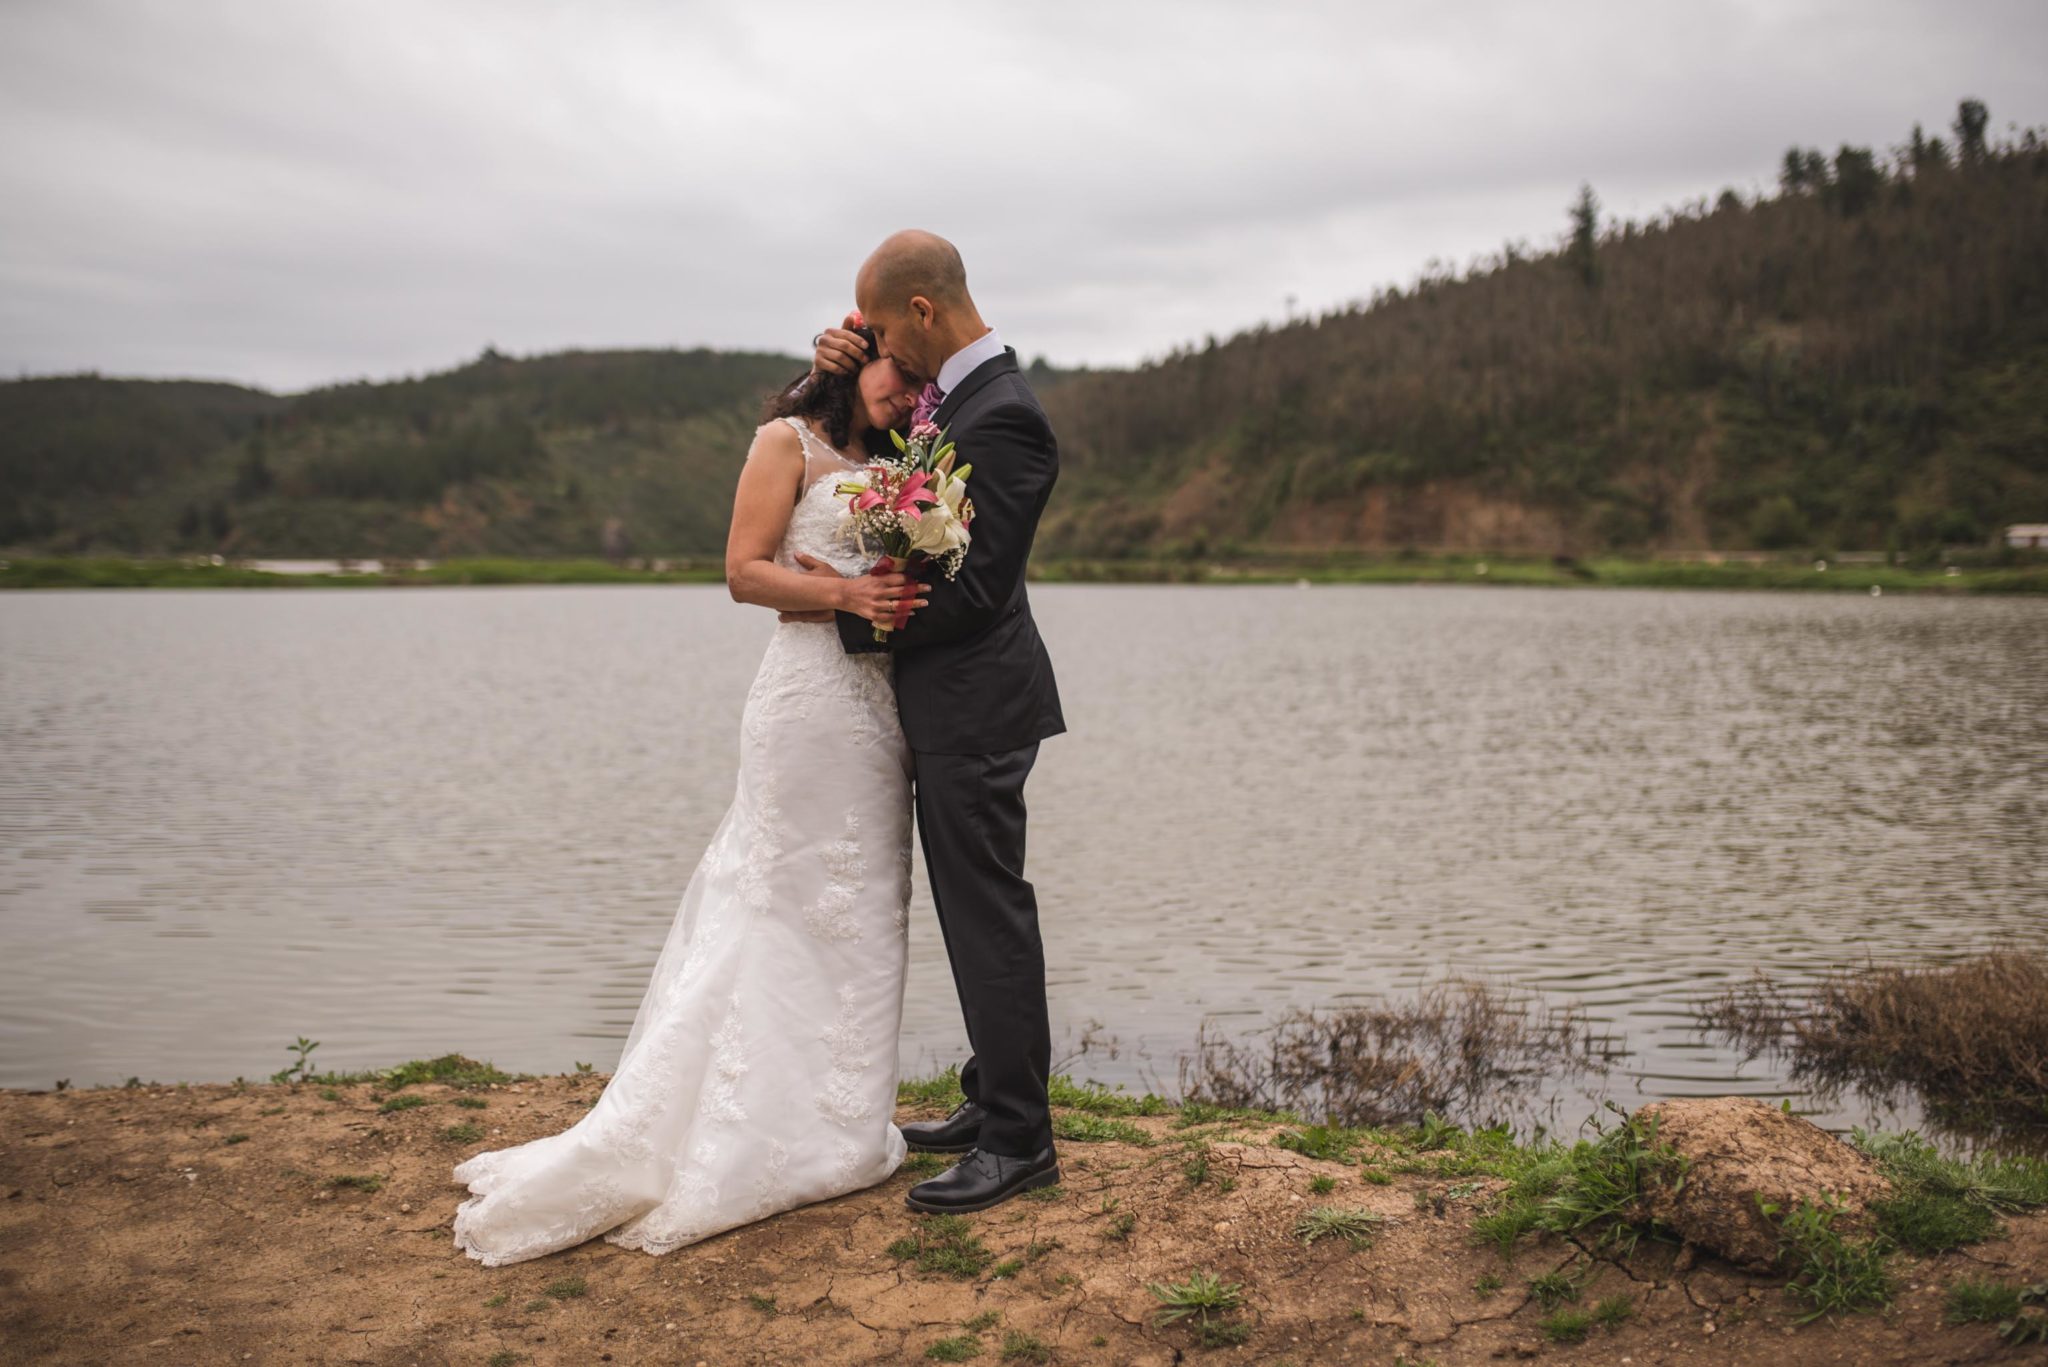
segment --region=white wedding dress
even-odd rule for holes
[[[467,1158],[452,1173],[472,1191],[453,1216],[454,1243],[490,1267],[538,1257],[595,1237],[657,1255],[796,1206],[869,1187],[891,1176],[907,1153],[894,1121],[910,888],[910,757],[897,714],[887,653],[846,654],[833,624],[789,623],[776,627],[744,705],[736,796],[689,881],[611,1079],[588,1113],[563,1132]],[[775,562],[792,569],[800,551],[851,575],[867,572],[875,558],[856,547],[833,487],[848,465],[800,419],[788,418],[805,447],[806,479]]]

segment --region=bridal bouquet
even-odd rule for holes
[[[956,450],[937,426],[928,421],[913,425],[908,439],[892,431],[897,456],[875,460],[836,486],[863,552],[878,548],[883,557],[870,573],[916,572],[935,564],[951,581],[967,553],[974,509],[964,490],[972,466],[955,467]],[[891,623],[874,625],[875,640],[882,641],[908,619],[905,611]]]

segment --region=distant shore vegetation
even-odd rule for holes
[[[1054,559],[1032,565],[1034,582],[1065,584],[1342,585],[1458,584],[1546,587],[1679,588],[1820,591],[1856,593],[2015,594],[2048,593],[2048,557],[1919,567],[1876,560],[1837,561],[1734,558],[1657,560],[1604,557],[1592,559],[1419,555],[1251,555],[1217,560],[1184,558]],[[377,567],[285,572],[236,560],[195,557],[37,556],[0,559],[0,589],[73,588],[310,588],[541,584],[720,584],[723,565],[711,560],[645,558],[614,562],[598,558],[530,559],[479,556],[426,563],[379,563]]]
[[[1548,245],[1515,241],[1468,263],[1432,261],[1413,280],[1319,312],[1192,343],[1130,369],[1027,368],[1061,439],[1061,480],[1037,537],[1046,579],[1459,578],[1448,551],[1486,558],[1493,581],[1855,587],[1832,570],[1853,552],[1880,555],[1891,578],[1859,566],[1867,589],[2027,590],[2038,570],[1959,559],[1993,554],[2011,525],[2048,523],[2048,148],[2035,130],[1997,134],[1981,101],[1963,100],[1949,129],[1916,129],[1896,147],[1788,148],[1768,192],[1723,189],[1641,221],[1605,214],[1595,187],[1559,187],[1560,236]],[[282,395],[230,383],[62,375],[0,382],[0,555],[26,566],[65,556],[382,557],[464,564],[455,582],[541,578],[537,564],[615,565],[657,557],[714,562],[722,553],[733,484],[766,396],[803,371],[799,356],[705,350],[582,350],[515,358],[487,345],[469,363],[438,373]],[[1709,548],[1786,557],[1786,566],[1670,566],[1666,557]],[[11,583],[105,573],[80,565],[15,571]],[[1798,560],[1832,562],[1826,580],[1801,578]]]

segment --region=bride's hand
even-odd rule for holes
[[[828,372],[842,374],[856,374],[871,358],[866,353],[866,344],[859,335],[850,330],[855,321],[855,315],[849,314],[843,327],[827,328],[814,339],[815,348],[813,369],[814,373]]]
[[[912,581],[903,572],[891,572],[882,574],[870,574],[842,580],[840,608],[878,624],[893,623],[910,611],[927,606],[927,599],[913,596],[928,591],[928,585]],[[810,557],[799,554],[798,561],[808,573],[837,574],[828,566],[822,566]]]

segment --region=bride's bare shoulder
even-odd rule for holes
[[[804,453],[800,437],[790,422],[777,418],[764,423],[757,428],[747,456],[750,461],[765,458],[772,461],[802,464]]]

